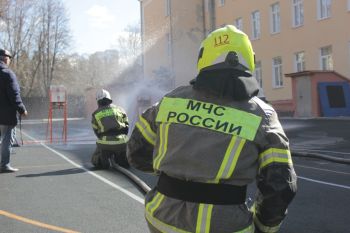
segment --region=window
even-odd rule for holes
[[[327,47],[322,47],[320,50],[320,66],[321,70],[333,70],[333,66],[332,51],[332,47],[330,46],[325,46]]]
[[[260,12],[258,11],[254,11],[254,13],[253,11],[251,15],[252,23],[252,39],[259,39],[260,37]]]
[[[303,0],[293,0],[293,26],[295,27],[302,26],[304,23],[304,13]]]
[[[242,31],[243,31],[243,20],[240,16],[240,18],[237,18],[235,21],[235,25],[237,28],[238,29]]]
[[[256,79],[258,83],[260,88],[262,88],[262,74],[261,61],[257,61],[255,64],[255,67],[254,76]]]
[[[220,7],[224,6],[225,2],[225,0],[217,0],[219,1],[218,6]]]
[[[305,69],[305,52],[301,51],[303,52],[299,52],[295,53],[295,72],[297,72],[304,71]]]
[[[331,15],[331,0],[318,0],[318,19],[322,19],[329,18]]]
[[[271,33],[279,33],[280,31],[280,10],[279,3],[274,3],[276,4],[271,5]]]
[[[170,1],[172,0],[164,0],[165,2],[165,16],[170,16],[171,10],[171,2]]]
[[[277,57],[273,58],[273,67],[272,65],[273,71],[273,86],[274,88],[278,88],[283,86],[282,66],[282,58],[280,57]]]
[[[348,0],[347,7],[348,11],[350,11],[350,0]]]

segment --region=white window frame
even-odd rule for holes
[[[321,48],[320,49],[320,69],[323,70],[333,70],[334,68],[333,63],[332,50],[332,46],[326,46]]]
[[[332,0],[318,0],[318,18],[319,20],[326,19],[331,17],[331,10]]]
[[[243,30],[243,18],[241,17],[237,18],[236,18],[234,23],[237,29],[241,30],[242,32]]]
[[[303,0],[292,0],[293,20],[292,19],[293,25],[293,27],[298,27],[303,25],[304,23],[304,4]]]
[[[218,0],[218,5],[219,7],[223,7],[225,4],[225,0]]]
[[[273,82],[272,84],[273,88],[279,88],[283,87],[283,80],[282,63],[282,57],[278,56],[280,57],[274,57],[272,60],[272,70]]]
[[[261,61],[256,61],[255,64],[254,76],[256,79],[258,83],[260,88],[262,88],[262,70]]]
[[[275,4],[270,5],[270,33],[273,34],[279,33],[281,29],[280,9],[280,5],[279,2],[273,3]]]
[[[252,31],[252,40],[255,40],[260,38],[261,31],[260,22],[260,11],[256,10],[251,13],[251,17]]]
[[[305,52],[303,51],[299,51],[301,52],[296,52],[294,55],[294,71],[297,72],[305,71],[306,67],[305,60]]]
[[[171,2],[170,1],[172,0],[164,0],[165,6],[165,14],[166,18],[168,16],[170,16],[171,12]]]

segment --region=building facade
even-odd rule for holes
[[[201,40],[210,32],[215,29],[228,24],[233,24],[247,34],[251,39],[256,56],[256,69],[254,73],[267,98],[279,111],[294,112],[295,108],[291,78],[284,76],[288,74],[307,71],[333,71],[350,80],[350,9],[350,0],[266,0],[262,1],[252,0],[193,0],[189,1],[179,0],[139,0],[141,5],[144,49],[144,70],[146,78],[152,78],[155,70],[161,66],[170,70],[173,87],[186,84],[197,74],[196,66],[197,55]]]
[[[196,70],[195,66],[197,59],[198,45],[205,35],[203,31],[203,7],[202,0],[181,1],[167,0],[139,0],[141,7],[141,23],[143,47],[143,54],[144,76],[147,79],[158,79],[166,82],[168,88],[173,88],[180,85],[188,84],[189,80],[194,78],[196,74]]]

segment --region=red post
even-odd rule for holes
[[[67,92],[64,88],[63,86],[50,86],[49,97],[49,108],[47,132],[47,136],[46,137],[48,141],[48,132],[50,136],[49,140],[51,144],[53,141],[53,111],[56,109],[63,109],[63,122],[62,135],[61,142],[63,139],[66,144],[67,140]]]

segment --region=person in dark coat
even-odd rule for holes
[[[0,172],[15,172],[19,170],[10,165],[10,160],[11,142],[14,128],[18,123],[18,114],[25,116],[28,114],[24,104],[23,104],[20,93],[20,90],[16,75],[14,73],[9,67],[12,57],[11,53],[8,51],[0,48],[0,107],[1,111],[0,118],[1,145],[1,155]]]

